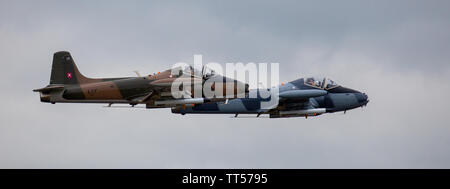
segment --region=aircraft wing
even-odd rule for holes
[[[151,91],[145,94],[140,95],[132,97],[129,99],[132,103],[130,104],[137,104],[142,103],[150,99],[153,95],[154,94],[153,91]]]
[[[199,77],[195,77],[177,78],[174,76],[170,75],[170,72],[166,71],[157,74],[148,76],[150,90],[144,93],[129,97],[128,99],[132,105],[141,104],[146,104],[146,108],[154,108],[171,107],[179,105],[192,104],[203,103],[205,99],[201,98],[192,98],[192,91],[188,90],[182,91],[175,91],[173,94],[171,89],[173,85],[177,86],[181,86],[182,84],[189,83],[191,84],[191,90],[194,84],[198,84],[202,85],[203,78]],[[173,95],[183,97],[175,99]]]
[[[292,117],[306,116],[310,115],[312,116],[319,115],[327,111],[323,108],[318,108],[318,103],[310,98],[322,96],[327,94],[327,91],[318,89],[305,89],[303,90],[293,90],[283,91],[279,93],[280,101],[279,112],[275,114],[270,115],[271,118]]]

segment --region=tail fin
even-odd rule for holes
[[[84,76],[80,73],[77,67],[74,62],[70,53],[65,51],[55,52],[53,59],[51,75],[50,80],[50,84],[80,84],[93,82],[97,79],[91,79]]]

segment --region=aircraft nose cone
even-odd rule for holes
[[[359,103],[360,101],[361,105],[365,105],[369,102],[368,97],[369,96],[365,93],[359,93],[358,92],[357,97]]]
[[[356,93],[356,97],[358,101],[358,102],[362,103],[368,101],[368,97],[367,94],[363,93]]]

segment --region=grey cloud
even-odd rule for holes
[[[446,168],[450,167],[449,132],[447,121],[449,103],[445,100],[450,88],[446,85],[450,80],[448,62],[449,40],[448,1],[376,1],[372,2],[350,1],[309,2],[287,1],[210,2],[206,1],[185,2],[109,1],[1,1],[0,6],[0,48],[2,103],[0,112],[0,167],[5,168]],[[49,81],[52,53],[59,50],[70,50],[82,72],[88,76],[103,77],[129,75],[137,69],[144,73],[150,73],[165,69],[179,61],[192,62],[192,54],[204,54],[204,62],[280,62],[281,81],[287,81],[308,75],[330,76],[340,84],[367,92],[371,100],[366,109],[351,110],[344,115],[340,113],[305,119],[258,119],[244,118],[234,119],[227,115],[172,115],[169,110],[155,110],[115,108],[110,109],[97,105],[75,104],[42,104],[31,89],[44,86]]]

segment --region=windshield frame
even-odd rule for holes
[[[325,78],[324,89],[327,90],[332,89],[340,86],[340,85],[336,83],[336,82],[327,77]],[[328,87],[328,84],[329,86],[331,82],[333,85],[334,86]]]
[[[203,65],[202,68],[202,77],[205,78],[210,78],[216,75],[215,70],[214,70],[211,68],[205,65]]]

